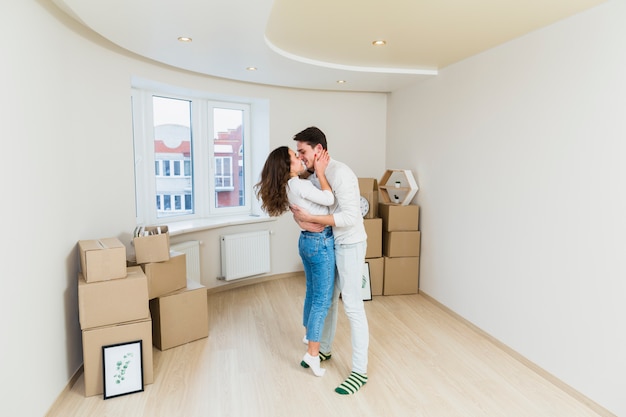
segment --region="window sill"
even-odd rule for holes
[[[264,216],[246,215],[239,215],[235,216],[228,216],[194,220],[173,222],[163,222],[167,225],[170,236],[182,235],[186,233],[219,228],[230,226],[268,222],[272,222],[277,219]]]

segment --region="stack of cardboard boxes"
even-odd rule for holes
[[[165,350],[191,342],[208,336],[208,318],[207,289],[200,284],[186,279],[186,254],[170,251],[168,226],[145,227],[140,234],[133,239],[136,258],[134,262],[130,261],[129,265],[139,265],[147,277],[149,305],[152,321],[152,339],[154,346],[161,350]]]
[[[382,219],[383,234],[384,278],[383,295],[413,294],[418,293],[419,285],[419,261],[421,236],[418,228],[419,222],[419,205],[400,205],[385,203],[379,203],[379,213]]]
[[[359,190],[362,197],[368,201],[369,210],[364,216],[364,224],[367,235],[367,249],[365,259],[369,266],[370,274],[371,292],[373,296],[383,295],[418,294],[420,241],[421,237],[419,229],[419,206],[379,202],[379,193],[377,180],[373,178],[359,178]]]
[[[153,381],[153,345],[162,350],[181,345],[208,336],[208,312],[206,287],[192,281],[186,281],[186,257],[184,253],[170,252],[167,225],[152,228],[146,228],[146,235],[133,237],[136,260],[128,261],[125,246],[116,238],[78,241],[81,269],[78,286],[79,320],[82,332],[85,392],[86,397],[103,393],[102,346],[142,340],[143,383],[150,385]]]
[[[102,346],[142,340],[143,383],[148,384],[153,383],[152,332],[152,323],[148,306],[148,288],[145,274],[140,267],[126,267],[126,248],[116,237],[96,240],[82,240],[78,242],[80,255],[81,271],[78,278],[78,292],[79,320],[82,332],[84,372],[85,396],[91,396],[103,393],[103,375]]]

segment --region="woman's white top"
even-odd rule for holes
[[[311,214],[322,215],[329,214],[329,208],[335,201],[333,192],[329,190],[322,190],[316,187],[313,182],[306,179],[302,179],[298,177],[292,177],[287,184],[287,195],[290,204],[294,204],[305,209]]]

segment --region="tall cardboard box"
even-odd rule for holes
[[[186,288],[150,300],[150,309],[153,321],[152,328],[154,345],[161,350],[165,350],[203,338],[208,336],[208,319],[207,288],[198,283],[188,280]]]
[[[371,218],[369,219],[365,219],[363,220],[366,233],[367,233],[367,241],[366,258],[376,258],[382,256],[382,218]]]
[[[365,260],[369,265],[370,272],[370,276],[371,292],[372,296],[378,296],[383,295],[384,269],[384,257],[379,257],[377,258],[366,258]]]
[[[83,330],[91,328],[149,318],[150,314],[148,304],[148,292],[147,279],[140,266],[126,268],[126,278],[91,283],[87,283],[79,273],[78,294],[79,318],[80,325]]]
[[[186,255],[183,253],[171,251],[169,260],[161,262],[153,262],[140,265],[147,276],[148,294],[150,300],[186,287],[187,282]]]
[[[413,294],[418,293],[419,287],[419,257],[403,257],[395,258],[385,257],[384,268],[384,274],[383,295],[390,295]]]
[[[389,257],[414,257],[420,255],[420,249],[421,231],[397,231],[387,232],[386,230],[383,234],[383,255]]]
[[[143,263],[160,262],[169,260],[170,250],[169,234],[168,227],[164,225],[165,226],[149,226],[144,228],[143,231],[150,234],[133,238],[133,244],[135,251],[136,262],[141,264]]]
[[[378,211],[380,216],[383,220],[383,231],[412,231],[419,230],[419,205],[398,205],[386,203],[380,203]]]
[[[378,184],[377,179],[373,178],[358,178],[359,190],[361,196],[367,200],[369,208],[368,212],[363,216],[365,220],[366,219],[374,218],[378,217]]]
[[[95,240],[79,240],[78,244],[80,259],[81,271],[86,282],[95,282],[123,278],[126,276],[126,248],[118,238],[104,238]]]
[[[142,340],[142,353],[143,379],[144,385],[153,383],[154,376],[153,371],[152,328],[150,318],[142,320],[126,323],[88,329],[82,331],[84,373],[85,396],[93,396],[103,393],[103,364],[102,347],[113,344]]]

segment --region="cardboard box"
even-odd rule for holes
[[[420,231],[395,231],[389,232],[385,231],[383,234],[383,255],[389,257],[412,257],[420,255],[420,245],[421,235]]]
[[[364,224],[365,230],[367,234],[367,241],[366,258],[376,258],[382,256],[382,218],[373,218],[371,219],[364,219]]]
[[[377,258],[366,258],[365,261],[369,264],[370,272],[370,276],[371,290],[372,296],[378,296],[383,295],[384,269],[384,257],[379,257]]]
[[[124,278],[126,275],[126,248],[118,238],[105,238],[96,240],[80,240],[78,243],[80,258],[81,271],[86,282],[93,282]]]
[[[143,233],[155,233],[150,235],[135,237],[133,239],[133,243],[135,250],[136,263],[140,263],[161,262],[169,260],[170,248],[168,226],[148,226],[143,229]]]
[[[397,205],[384,203],[380,203],[378,210],[380,216],[383,220],[383,231],[412,231],[419,230],[419,205]]]
[[[152,342],[151,321],[149,318],[144,320],[89,329],[82,331],[83,352],[85,396],[93,396],[103,393],[103,364],[102,347],[114,344],[142,340],[142,351],[143,381],[144,385],[153,383],[153,357]]]
[[[360,195],[364,197],[368,201],[369,207],[369,212],[364,216],[364,219],[377,218],[378,216],[378,184],[377,179],[371,178],[358,178],[359,189]]]
[[[92,328],[149,318],[147,279],[140,266],[127,268],[126,278],[92,283],[87,283],[79,273],[78,295],[79,317],[80,327],[84,330]]]
[[[184,253],[170,251],[170,260],[161,262],[156,262],[140,264],[147,277],[148,293],[149,300],[186,287],[187,283],[186,256]]]
[[[208,336],[208,321],[207,288],[193,281],[188,280],[186,288],[161,296],[150,301],[150,309],[153,321],[152,326],[153,343],[159,350],[165,350],[203,338]]]
[[[404,257],[396,258],[384,257],[384,272],[383,295],[390,295],[413,294],[418,293],[419,287],[419,257]]]

